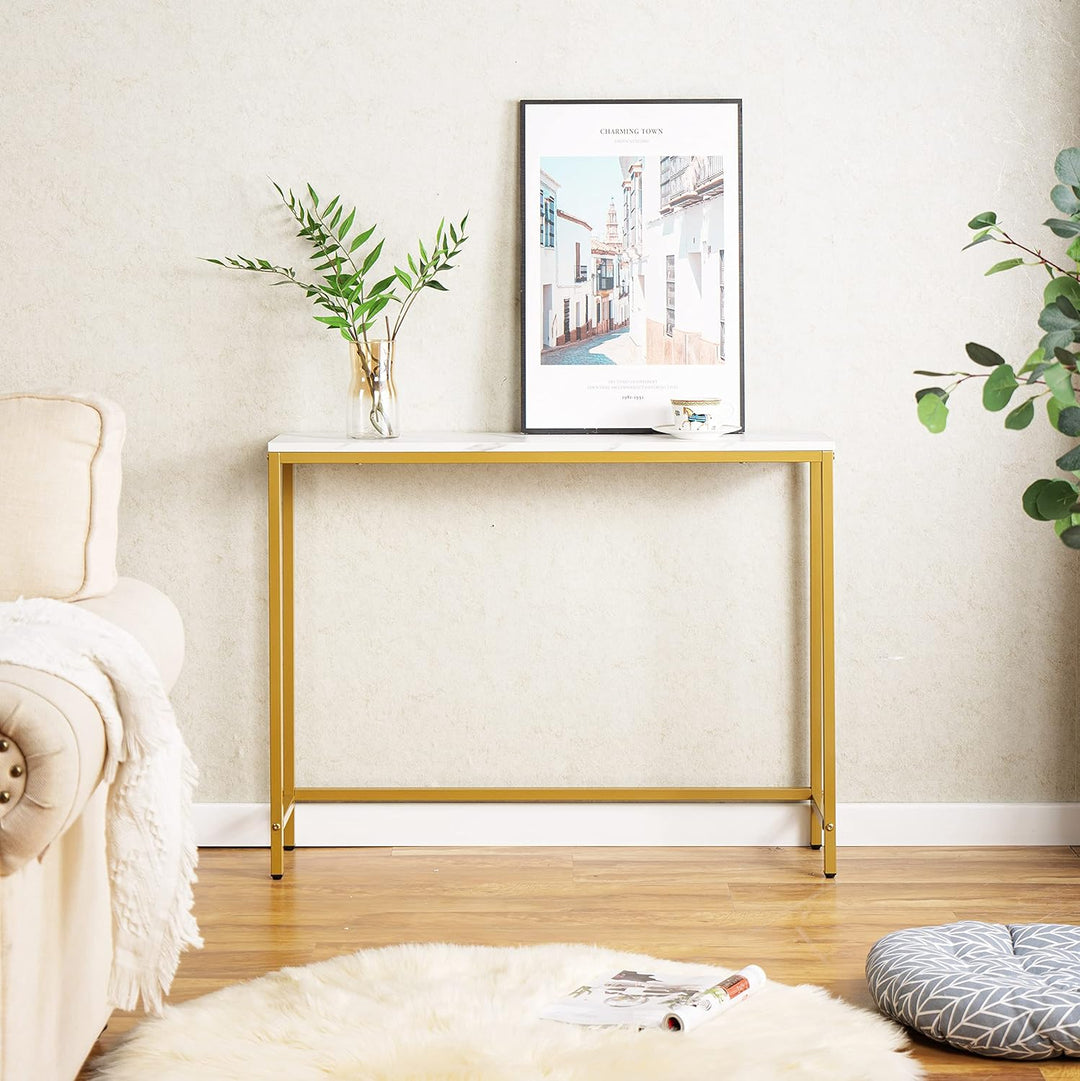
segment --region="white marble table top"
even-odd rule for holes
[[[350,439],[334,433],[284,433],[270,440],[267,448],[270,453],[301,454],[412,454],[509,453],[574,453],[633,454],[642,452],[678,455],[696,451],[773,453],[832,452],[835,448],[834,440],[822,434],[778,431],[755,431],[750,433],[717,436],[713,438],[680,439],[660,433],[622,434],[556,435],[488,432],[427,432],[409,433],[393,439]]]

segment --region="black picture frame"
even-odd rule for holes
[[[671,398],[720,398],[725,431],[745,431],[744,355],[742,99],[527,99],[519,102],[522,253],[521,282],[521,429],[528,434],[644,433],[670,421]]]

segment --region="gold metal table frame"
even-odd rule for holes
[[[270,817],[270,874],[276,880],[284,874],[284,852],[295,846],[295,813],[298,803],[395,802],[806,802],[810,812],[810,846],[823,849],[823,873],[828,879],[836,875],[834,588],[833,541],[833,444],[825,437],[789,435],[727,436],[708,441],[679,441],[663,435],[600,436],[439,433],[379,441],[362,441],[303,434],[278,436],[268,443]],[[294,465],[314,464],[380,464],[737,463],[807,463],[809,470],[809,674],[810,784],[796,787],[492,788],[343,788],[297,787],[295,783],[294,703],[293,502]]]

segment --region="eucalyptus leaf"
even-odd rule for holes
[[[968,342],[965,347],[968,356],[975,362],[985,367],[994,367],[1005,364],[1004,358],[992,349],[974,342]]]
[[[997,221],[996,213],[992,211],[988,212],[984,212],[975,216],[968,224],[969,228],[977,230],[996,225]],[[464,227],[464,220],[462,224]]]
[[[1021,375],[1038,367],[1042,362],[1042,349],[1032,349],[1028,357],[1024,362],[1024,367],[1015,374]]]
[[[1039,495],[1052,481],[1048,479],[1039,479],[1029,485],[1023,494],[1022,501],[1024,511],[1032,518],[1039,521],[1047,521],[1046,516],[1039,512],[1037,504]]]
[[[1080,444],[1059,457],[1056,461],[1057,466],[1064,471],[1069,472],[1080,469]]]
[[[1069,315],[1061,306],[1061,300],[1072,307],[1067,298],[1059,296],[1054,302],[1044,307],[1038,319],[1038,325],[1045,330],[1055,332],[1065,331],[1072,333],[1080,324],[1080,320],[1075,315],[1075,309],[1073,309],[1074,315]]]
[[[1064,406],[1056,399],[1050,396],[1047,400],[1046,410],[1048,418],[1052,427],[1058,428],[1060,416],[1068,406]]]
[[[1062,408],[1059,413],[1055,427],[1064,434],[1073,437],[1080,437],[1080,407],[1074,405]]]
[[[991,373],[983,387],[983,405],[989,411],[999,411],[1007,405],[1018,386],[1013,369],[1007,364],[1001,364]]]
[[[999,262],[995,264],[986,271],[984,276],[989,276],[1004,271],[1012,269],[1018,266],[1023,265],[1024,261],[1022,258],[1011,258]]]
[[[1071,373],[1058,362],[1050,365],[1043,374],[1044,381],[1051,391],[1055,400],[1065,407],[1076,405],[1076,400]]]
[[[1051,191],[1051,199],[1057,209],[1066,215],[1072,215],[1080,212],[1080,201],[1075,194],[1071,186],[1064,184],[1054,185]]]
[[[1066,238],[1080,236],[1080,222],[1076,222],[1068,219],[1047,219],[1043,224],[1049,228],[1058,237]]]
[[[1045,520],[1057,520],[1065,517],[1070,513],[1070,509],[1076,500],[1076,489],[1071,483],[1061,480],[1051,480],[1040,489],[1035,501],[1035,507]]]
[[[1080,186],[1080,148],[1065,148],[1058,154],[1055,160],[1054,171],[1056,176],[1062,183],[1071,187]]]
[[[1064,530],[1059,536],[1061,541],[1068,547],[1072,549],[1080,549],[1080,525],[1073,524]]]
[[[1068,296],[1063,293],[1057,296],[1054,303],[1061,313],[1067,317],[1075,325],[1080,323],[1080,315]]]
[[[1006,429],[1021,430],[1029,426],[1034,418],[1034,399],[1030,398],[1021,405],[1012,410],[1006,417],[1005,424]]]
[[[1080,236],[1069,245],[1066,254],[1075,262],[1080,263]]]
[[[1053,304],[1059,296],[1066,296],[1072,303],[1074,308],[1080,309],[1080,282],[1068,275],[1060,275],[1051,279],[1044,288],[1043,293],[1044,306]]]
[[[945,430],[948,416],[948,408],[943,398],[932,392],[924,395],[918,403],[918,417],[921,423],[932,433],[937,434]]]
[[[1073,329],[1049,331],[1040,341],[1040,347],[1047,358],[1054,357],[1057,349],[1066,347],[1075,341]]]
[[[918,404],[926,394],[930,394],[938,396],[942,401],[948,402],[949,393],[942,388],[935,386],[918,390],[915,394],[915,399]]]

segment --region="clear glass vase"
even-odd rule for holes
[[[366,342],[350,342],[351,368],[347,402],[346,434],[350,438],[393,438],[399,434],[397,394],[393,376],[394,341],[385,339],[373,339]]]

